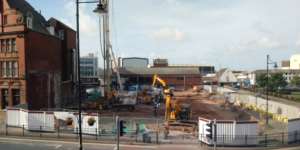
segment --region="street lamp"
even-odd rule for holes
[[[110,69],[110,65],[109,67],[110,62],[108,61],[110,61],[109,57],[110,59],[109,49],[110,45],[109,38],[109,0],[106,0],[105,2],[105,6],[102,4],[101,0],[99,0],[99,3],[93,12],[97,13],[97,15],[100,19],[105,16],[103,15],[106,14],[106,53],[107,73],[107,97],[109,101],[110,99]]]
[[[268,94],[269,96],[268,85],[269,78],[268,69],[268,64],[274,64],[274,69],[276,70],[278,68],[277,63],[270,60],[269,55],[267,55],[267,99],[266,100],[267,104],[265,105],[267,105],[266,110],[266,116],[267,114],[266,119],[266,124],[268,124]]]

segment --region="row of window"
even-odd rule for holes
[[[171,77],[163,76],[159,78],[176,78],[176,77],[172,76]],[[201,78],[199,76],[196,76],[196,77],[187,76],[185,78]],[[184,78],[184,77],[180,77],[180,78]],[[178,77],[177,77],[178,78]]]
[[[2,72],[2,77],[18,77],[18,65],[17,61],[3,61],[1,62]]]
[[[15,52],[17,51],[16,46],[16,39],[14,38],[10,39],[2,39],[1,42],[2,47],[1,45],[1,51],[4,52],[11,52],[11,51]]]
[[[3,103],[2,110],[4,107],[4,109],[8,107],[9,107],[9,94],[8,89],[2,89],[2,105]],[[20,90],[18,89],[12,89],[13,101],[13,106],[20,104]]]
[[[79,75],[84,76],[94,76],[94,74],[90,73],[82,73]],[[97,72],[95,72],[95,76],[97,76]]]

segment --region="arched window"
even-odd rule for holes
[[[32,13],[28,12],[27,15],[27,27],[32,29],[33,27],[32,23],[33,17]]]

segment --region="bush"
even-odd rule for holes
[[[294,97],[289,95],[288,97],[289,98],[287,99],[294,100]]]
[[[277,97],[281,97],[281,94],[279,93],[277,93]]]
[[[276,96],[277,93],[275,92],[273,92],[272,96]]]
[[[296,102],[300,99],[298,97],[294,97],[294,99]]]
[[[287,95],[283,95],[284,100],[285,99],[288,99]]]

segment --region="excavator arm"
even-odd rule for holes
[[[166,86],[165,82],[161,79],[155,74],[153,79],[153,83],[152,86],[154,86],[156,81],[157,80],[161,82],[164,87]]]

